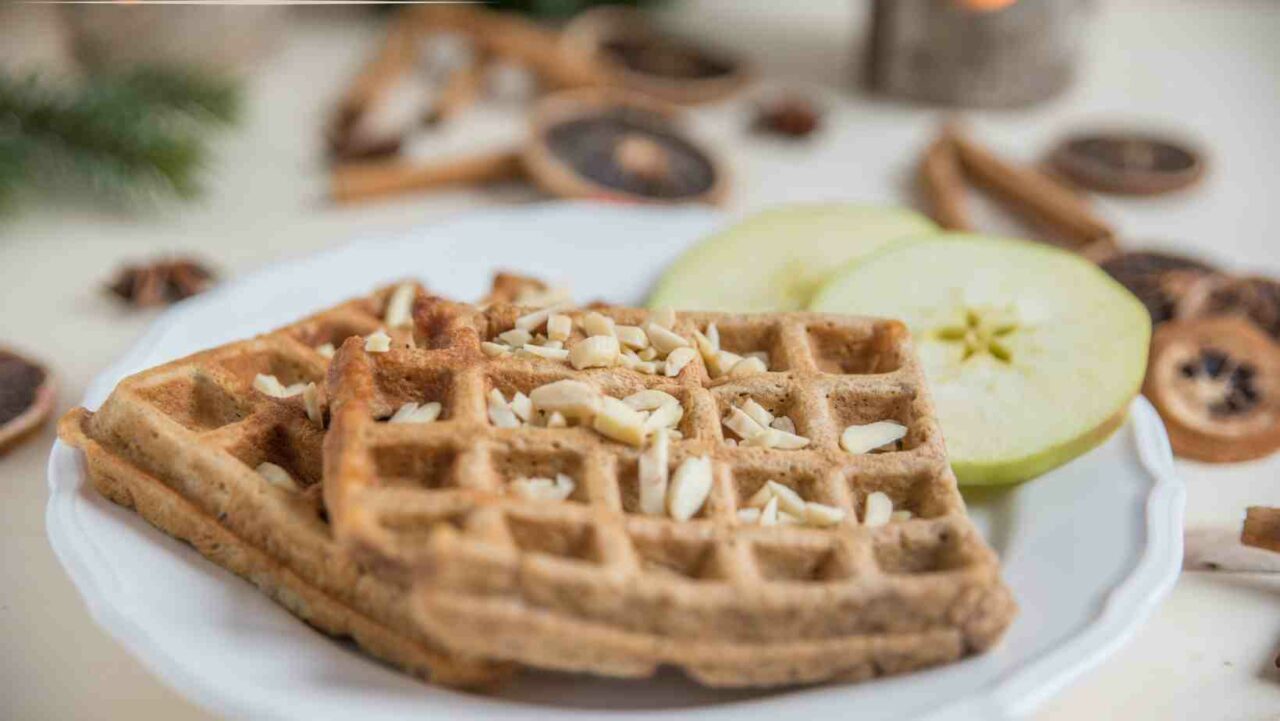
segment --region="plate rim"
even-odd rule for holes
[[[1151,404],[1139,394],[1130,405],[1127,426],[1131,428],[1141,467],[1153,480],[1144,505],[1144,544],[1131,571],[1109,591],[1103,606],[1074,637],[1050,649],[1021,668],[975,688],[965,696],[929,711],[922,717],[931,720],[979,718],[1013,719],[1026,717],[1075,680],[1097,666],[1127,642],[1170,593],[1181,570],[1185,486],[1175,470],[1171,448],[1162,423]],[[77,494],[87,483],[82,456],[58,438],[52,446],[47,467],[49,494],[45,515],[46,537],[93,620],[166,686],[212,713],[236,717],[291,718],[284,709],[252,704],[227,681],[215,681],[185,668],[186,664],[166,651],[144,624],[130,614],[128,600],[101,585],[86,556],[98,555],[81,527],[70,519],[78,504]],[[88,383],[80,405],[96,406],[125,374],[150,352],[185,314],[203,305],[216,304],[242,286],[256,283],[290,265],[320,261],[372,243],[395,243],[428,229],[439,234],[449,225],[500,215],[551,215],[589,210],[653,215],[653,210],[570,202],[545,204],[534,208],[503,208],[459,213],[432,223],[389,234],[360,238],[261,266],[201,295],[170,307],[155,319],[143,335]],[[76,473],[74,484],[58,480]]]

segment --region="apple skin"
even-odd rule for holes
[[[942,231],[929,219],[909,209],[842,203],[814,203],[783,206],[756,213],[701,240],[672,263],[659,280],[646,303],[650,308],[667,307],[689,310],[744,312],[772,312],[804,309],[815,291],[846,263],[894,244],[900,239],[921,237]]]
[[[1126,402],[1124,408],[1095,428],[1076,438],[1022,458],[989,462],[953,462],[951,466],[959,484],[968,487],[990,486],[995,487],[1022,483],[1036,478],[1083,455],[1104,442],[1123,425],[1128,415]]]

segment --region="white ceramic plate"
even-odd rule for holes
[[[964,719],[1020,717],[1120,646],[1171,587],[1179,570],[1184,489],[1175,476],[1165,433],[1150,405],[1138,399],[1124,427],[1096,451],[1021,488],[970,495],[971,511],[999,556],[1022,610],[1000,646],[983,656],[938,669],[864,684],[757,693],[722,693],[701,689],[673,673],[648,681],[622,682],[531,672],[495,698],[466,694],[420,684],[305,626],[243,581],[101,497],[88,486],[77,453],[58,442],[50,458],[47,527],[52,545],[85,599],[94,618],[168,684],[214,712],[239,717],[286,719],[520,718],[615,715],[750,719],[850,717],[862,719]],[[438,292],[463,299],[480,296],[494,269],[505,268],[571,283],[577,298],[638,303],[661,269],[691,241],[725,220],[703,210],[663,210],[585,205],[554,205],[471,215],[395,238],[364,240],[253,274],[174,307],[159,319],[142,341],[91,385],[83,404],[95,409],[121,377],[170,359],[275,327],[390,280],[416,275]]]

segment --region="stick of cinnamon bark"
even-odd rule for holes
[[[968,231],[973,228],[968,211],[961,168],[953,140],[953,130],[949,125],[944,127],[926,149],[921,160],[918,173],[927,213],[941,226],[949,230]]]
[[[344,93],[338,107],[357,114],[370,104],[374,98],[395,82],[399,76],[411,69],[416,53],[416,32],[411,23],[402,17],[393,20],[385,38],[375,54],[365,65]]]
[[[364,66],[342,95],[326,130],[326,134],[331,154],[336,158],[393,153],[400,147],[398,141],[375,148],[364,148],[352,137],[358,125],[372,103],[412,67],[416,53],[416,32],[406,13],[393,20],[386,36],[374,55]]]
[[[1253,506],[1246,509],[1246,517],[1242,530],[1240,540],[1244,545],[1268,550],[1275,552],[1280,552],[1280,508]]]
[[[466,67],[460,68],[452,73],[426,118],[427,125],[437,125],[455,118],[476,101],[479,95],[482,82],[483,64],[476,63]]]
[[[558,32],[511,13],[495,12],[469,5],[429,4],[416,6],[407,13],[419,32],[444,29],[465,33],[486,54],[511,60],[530,69],[548,86],[554,88],[569,88],[606,85],[606,73],[593,56],[563,41]]]
[[[1033,168],[1008,162],[959,133],[954,133],[953,143],[962,166],[968,176],[1014,210],[1060,231],[1081,247],[1115,235],[1111,226],[1096,216],[1075,193]]]
[[[489,183],[518,178],[524,173],[516,150],[508,150],[483,154],[452,161],[436,163],[415,163],[407,161],[393,161],[343,164],[335,167],[330,175],[330,196],[336,203],[348,203],[385,197],[412,191],[418,191],[452,185],[465,185]]]
[[[1280,554],[1270,553],[1262,549],[1250,547],[1241,543],[1240,534],[1236,529],[1228,526],[1186,528],[1184,535],[1183,569],[1197,571],[1266,573],[1280,573]]]

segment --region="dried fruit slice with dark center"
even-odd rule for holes
[[[54,385],[52,377],[45,368],[16,354],[0,348],[0,454],[4,453],[40,426],[48,417],[54,406]]]
[[[1170,322],[1161,327],[1153,337],[1151,359],[1143,389],[1165,422],[1173,448],[1179,456],[1210,462],[1233,462],[1263,457],[1280,448],[1280,347],[1248,320],[1235,317],[1215,317]]]
[[[1053,151],[1050,160],[1055,169],[1082,186],[1097,191],[1123,194],[1150,195],[1169,192],[1190,186],[1200,178],[1204,171],[1204,162],[1200,154],[1187,145],[1171,140],[1136,132],[1086,134],[1068,138]]]
[[[696,104],[724,99],[739,91],[748,81],[750,73],[744,60],[722,50],[673,36],[652,25],[647,14],[634,9],[614,6],[598,8],[581,14],[566,26],[561,37],[566,45],[580,49],[595,60],[612,84],[664,101],[681,104]]]
[[[1101,268],[1132,292],[1147,308],[1155,325],[1174,319],[1179,303],[1197,281],[1214,273],[1214,269],[1205,263],[1187,257],[1157,252],[1142,251],[1121,253],[1101,263]]]
[[[534,138],[525,148],[525,165],[531,177],[541,187],[557,196],[613,199],[646,202],[717,202],[726,190],[722,171],[707,151],[680,131],[668,106],[631,97],[571,92],[544,101],[536,114]]]
[[[1257,277],[1238,278],[1212,274],[1203,278],[1189,288],[1178,303],[1175,311],[1177,318],[1191,318],[1230,315],[1246,317],[1276,340],[1280,340],[1280,282],[1269,278]]]

